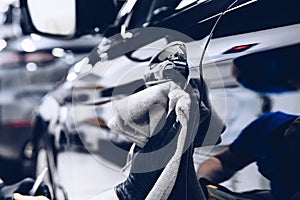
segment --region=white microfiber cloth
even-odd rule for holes
[[[179,121],[181,125],[181,129],[178,138],[176,150],[174,154],[159,177],[154,186],[147,196],[145,200],[155,200],[159,199],[164,200],[168,199],[169,196],[172,191],[174,185],[176,180],[181,159],[184,149],[185,142],[187,135],[188,129],[187,125],[190,117],[190,110],[191,100],[189,94],[188,94],[182,90],[174,90],[169,93],[169,100],[170,98],[169,105],[171,107],[175,107],[175,112],[177,117],[177,121]]]
[[[178,90],[182,90],[179,86],[173,82],[168,82],[150,87],[131,95],[125,98],[113,102],[113,115],[112,119],[108,122],[108,127],[115,131],[125,135],[127,137],[137,145],[142,148],[147,142],[149,138],[153,135],[156,128],[162,121],[167,112],[172,110],[174,106],[174,101],[168,97],[171,91]],[[172,103],[172,107],[168,108],[168,102]]]
[[[163,119],[164,113],[168,112],[168,113],[175,109],[176,116],[181,125],[180,131],[175,152],[146,198],[148,200],[167,199],[171,192],[175,183],[179,167],[182,153],[183,154],[185,142],[187,134],[187,125],[190,115],[191,100],[189,94],[187,93],[179,86],[173,82],[168,82],[150,87],[144,90],[129,96],[114,103],[115,112],[113,118],[109,121],[108,125],[111,129],[119,132],[125,135],[140,147],[144,146],[152,135],[155,128]]]

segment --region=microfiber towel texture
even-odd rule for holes
[[[175,106],[175,98],[173,101],[173,97],[175,97],[174,92],[183,91],[178,85],[173,82],[167,82],[165,83],[149,87],[137,93],[131,95],[127,97],[113,102],[113,116],[108,123],[108,127],[115,131],[125,135],[138,146],[142,148],[144,147],[150,137],[153,135],[157,125],[159,125],[168,111],[171,111]],[[172,95],[170,99],[169,94]]]
[[[147,143],[148,138],[152,136],[156,126],[162,121],[166,113],[168,113],[175,109],[176,119],[180,122],[181,127],[175,152],[149,193],[145,199],[148,200],[167,199],[171,192],[175,183],[179,167],[182,153],[183,155],[185,141],[187,136],[187,126],[190,115],[191,100],[189,94],[187,93],[179,86],[173,82],[168,82],[150,87],[115,102],[114,103],[114,113],[113,118],[109,121],[108,125],[112,130],[117,131],[123,134],[142,148]]]

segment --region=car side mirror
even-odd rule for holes
[[[102,34],[109,25],[113,24],[117,15],[120,5],[116,5],[113,0],[90,1],[86,2],[85,0],[66,0],[62,1],[58,0],[20,0],[20,5],[22,17],[21,20],[21,24],[24,34],[29,34],[34,33],[48,37],[66,39],[73,39],[88,34]]]
[[[40,32],[49,34],[60,35],[72,35],[75,33],[76,25],[76,17],[75,4],[76,4],[75,0],[66,0],[62,1],[58,0],[46,0],[42,1],[38,0],[27,0],[28,9],[34,26]]]

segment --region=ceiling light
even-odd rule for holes
[[[0,51],[1,51],[7,46],[7,42],[3,39],[0,39]]]
[[[65,53],[64,49],[60,48],[55,48],[53,49],[52,50],[52,55],[56,57],[62,57],[66,54]]]
[[[75,72],[72,72],[68,74],[66,79],[68,80],[66,81],[72,81],[76,79],[77,75]]]
[[[29,62],[31,63],[27,63],[26,66],[27,71],[28,71],[32,72],[37,70],[37,65],[35,63]]]
[[[31,38],[35,41],[37,41],[41,40],[41,36],[40,36],[36,34],[30,34]]]
[[[35,45],[33,44],[32,40],[28,39],[24,39],[21,43],[21,45],[22,49],[26,52],[34,52],[36,49]]]

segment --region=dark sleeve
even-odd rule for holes
[[[263,115],[252,122],[245,128],[242,130],[240,134],[229,147],[230,151],[236,155],[242,158],[244,158],[248,160],[254,160],[253,149],[254,147],[255,149],[255,143],[258,138],[259,140],[258,134],[260,134],[260,130],[264,125],[263,121],[267,116],[268,115]]]
[[[295,119],[298,116],[283,113],[281,112],[270,112],[261,116],[248,125],[241,133],[235,141],[231,144],[230,148],[231,152],[235,153],[235,154],[243,157],[250,158],[254,159],[254,152],[258,153],[256,149],[262,145],[265,145],[268,141],[269,135],[275,131],[279,132],[284,131],[291,121]]]

